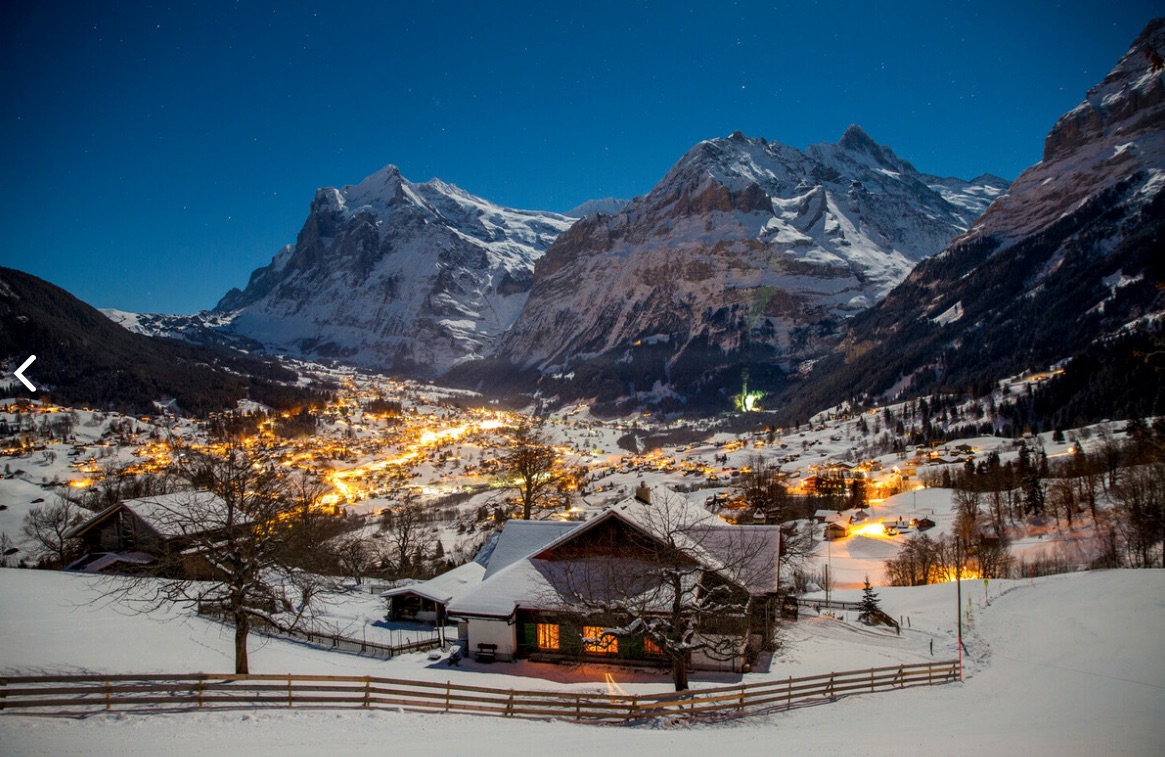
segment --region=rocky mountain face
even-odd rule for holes
[[[880,305],[855,318],[839,353],[817,364],[805,383],[787,396],[805,412],[863,394],[875,397],[900,391],[985,390],[993,380],[1028,369],[1039,370],[1086,350],[1108,350],[1101,363],[1127,360],[1124,336],[1161,341],[1160,326],[1165,305],[1165,91],[1165,19],[1157,19],[1146,28],[1108,76],[1087,94],[1085,101],[1058,120],[1047,137],[1043,160],[1023,173],[969,230],[940,254],[920,264]],[[1118,394],[1120,386],[1090,387],[1088,392]],[[1130,360],[1136,371],[1154,370],[1142,360]]]
[[[228,292],[215,309],[219,317],[229,316],[231,332],[275,351],[308,357],[336,358],[381,369],[419,376],[440,375],[459,362],[485,356],[521,310],[531,286],[533,263],[574,220],[558,214],[502,208],[436,179],[422,184],[408,182],[394,166],[389,166],[354,186],[319,189],[295,244],[285,247],[267,266],[254,271],[245,289]]]
[[[739,134],[703,142],[691,149],[653,189],[614,214],[589,215],[562,234],[535,266],[533,288],[521,314],[499,343],[498,358],[520,372],[538,371],[546,394],[607,399],[626,395],[667,397],[683,402],[738,378],[743,367],[752,366],[753,380],[796,369],[800,362],[820,356],[845,319],[877,303],[921,261],[964,232],[1008,183],[990,175],[967,181],[926,176],[853,125],[836,144],[816,144],[803,151]]]

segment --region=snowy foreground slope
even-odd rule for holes
[[[0,714],[0,742],[6,755],[116,755],[195,754],[312,755],[339,747],[346,755],[435,754],[509,755],[516,753],[674,755],[724,753],[810,753],[815,755],[948,754],[1036,755],[1165,754],[1165,656],[1161,656],[1159,634],[1165,615],[1165,570],[1085,573],[991,584],[991,606],[984,604],[982,584],[964,584],[972,605],[967,635],[970,657],[967,683],[847,698],[835,703],[713,725],[654,725],[626,728],[474,717],[351,711],[270,711],[144,715],[97,714],[82,720]],[[230,639],[212,624],[193,618],[163,623],[81,603],[90,595],[81,578],[3,569],[0,582],[0,672],[107,670],[227,670]],[[823,618],[804,619],[788,630],[788,649],[775,660],[770,676],[801,675],[855,666],[871,654],[914,661],[934,638],[936,658],[950,653],[955,587],[939,585],[912,589],[879,589],[886,610],[913,619],[902,639]],[[447,677],[494,686],[536,687],[540,682],[506,673],[524,668],[499,664],[485,669],[452,670],[419,654],[388,662],[332,654],[282,642],[268,642],[253,658],[258,671]],[[596,684],[578,680],[566,685],[595,688]],[[858,592],[836,592],[839,598],[855,598]]]

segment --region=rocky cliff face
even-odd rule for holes
[[[881,304],[855,319],[840,352],[816,365],[808,381],[788,396],[797,398],[802,410],[824,407],[862,393],[877,396],[900,391],[986,390],[993,380],[1028,369],[1042,369],[1100,343],[1111,343],[1123,333],[1160,323],[1165,304],[1165,72],[1160,53],[1165,49],[1165,18],[1151,23],[1104,81],[1089,92],[1084,102],[1056,122],[1047,138],[1044,159],[1023,173],[965,234],[944,251],[919,265]]]
[[[604,364],[601,394],[650,390],[688,394],[701,391],[726,366],[761,361],[789,370],[817,353],[846,318],[876,303],[923,258],[940,250],[968,226],[1007,185],[990,175],[970,182],[924,175],[854,126],[835,144],[813,145],[804,151],[738,134],[701,143],[686,154],[648,195],[635,199],[617,214],[588,216],[564,233],[536,264],[533,289],[522,313],[500,342],[499,354],[521,368],[574,378],[555,385],[554,392],[586,396],[594,389],[579,378]]]
[[[231,290],[215,309],[230,316],[230,329],[273,350],[310,357],[333,357],[377,368],[415,375],[438,375],[462,361],[475,359],[491,351],[497,337],[513,322],[531,289],[533,263],[574,220],[557,214],[502,208],[435,179],[420,185],[407,180],[391,165],[356,185],[318,190],[296,243],[283,249],[268,266],[254,271],[245,290]]]
[[[1061,214],[1075,210],[1099,193],[1137,174],[1158,170],[1165,157],[1165,137],[1162,133],[1162,123],[1165,118],[1165,89],[1161,56],[1165,49],[1162,19],[1150,24],[1104,80],[1088,92],[1084,101],[1057,121],[1046,138],[1043,160],[1023,173],[976,224],[967,240],[994,236],[1004,240],[1019,239],[1055,222]]]

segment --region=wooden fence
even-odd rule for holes
[[[399,654],[429,650],[445,646],[445,641],[438,629],[431,632],[413,631],[406,635],[398,633],[404,640],[396,644],[385,644],[307,629],[282,629],[265,622],[260,619],[254,619],[252,626],[252,632],[263,635],[294,639],[324,648],[383,659],[390,659]],[[200,604],[197,610],[198,615],[216,620],[231,626],[231,616],[219,608]]]
[[[861,602],[830,600],[807,599],[798,597],[796,601],[798,606],[807,609],[811,608],[818,612],[822,609],[839,609],[845,611],[861,612],[863,608]],[[899,622],[880,609],[876,609],[872,614],[875,620],[893,628],[897,633],[901,633]]]
[[[631,723],[654,718],[693,719],[753,714],[834,700],[846,695],[958,681],[958,661],[912,664],[653,695],[604,695],[494,688],[369,677],[282,675],[115,675],[21,676],[0,678],[0,712],[7,714],[33,711],[77,716],[98,711],[187,711],[203,709],[274,708],[354,708],[473,714],[527,718],[548,718],[595,722]]]

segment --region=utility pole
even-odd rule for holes
[[[831,568],[831,540],[827,539],[827,555],[826,578],[826,584],[825,588],[826,592],[826,603],[830,601],[832,581]]]
[[[961,538],[959,534],[956,534],[956,569],[957,601],[956,605],[957,615],[957,638],[960,682],[964,681],[963,672],[963,651],[962,628],[961,582],[961,565],[962,561],[961,546]]]

